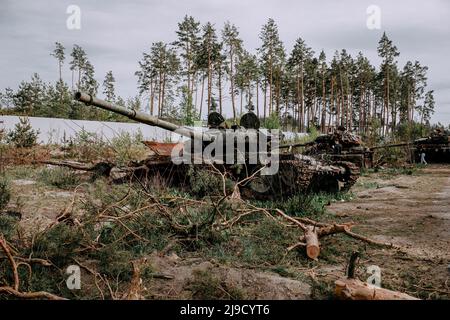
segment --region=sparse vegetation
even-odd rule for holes
[[[193,278],[188,285],[188,287],[192,292],[192,298],[199,300],[240,300],[245,298],[244,293],[239,289],[233,286],[228,285],[220,279],[209,272],[211,271],[198,270],[194,270],[193,274]]]
[[[56,187],[62,189],[72,189],[80,183],[80,177],[76,171],[67,168],[61,167],[54,168],[45,168],[40,171],[38,178],[39,181],[45,184]]]
[[[136,161],[144,157],[148,153],[148,149],[143,145],[142,141],[144,140],[141,131],[135,134],[131,134],[127,132],[121,132],[113,138],[109,144],[114,152],[114,162],[119,166],[123,166],[127,165],[130,161],[134,160]]]

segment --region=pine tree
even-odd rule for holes
[[[320,102],[321,112],[320,129],[322,133],[325,133],[326,122],[327,106],[327,88],[328,70],[325,52],[322,50],[319,55],[318,66],[321,85],[321,104]]]
[[[257,56],[253,55],[246,51],[243,51],[240,55],[239,62],[236,66],[236,84],[240,91],[241,95],[240,114],[244,113],[243,112],[243,103],[244,93],[245,91],[246,98],[245,105],[247,106],[252,104],[253,91],[256,85],[258,78],[259,74]]]
[[[78,74],[77,87],[78,91],[80,88],[82,77],[83,70],[86,68],[87,60],[87,56],[84,50],[79,46],[75,44],[70,55],[71,55],[72,59],[69,64],[70,64],[70,69],[72,72],[72,90],[74,90],[74,75],[76,71]]]
[[[105,96],[107,101],[114,102],[115,100],[115,89],[114,82],[115,84],[115,79],[113,75],[112,71],[108,71],[103,82],[103,93]]]
[[[237,63],[242,50],[242,41],[239,37],[239,33],[236,26],[227,22],[226,22],[222,31],[222,40],[224,44],[227,55],[227,61],[226,59],[227,67],[227,73],[230,80],[230,89],[231,101],[233,113],[233,118],[236,122],[235,90],[235,79],[236,75],[235,66]]]
[[[429,121],[431,117],[432,114],[434,114],[435,101],[434,98],[434,92],[432,89],[431,91],[427,91],[425,95],[423,105],[419,110],[419,111],[421,115],[421,119],[420,123],[423,124],[425,123],[429,125]]]
[[[180,62],[174,49],[170,48],[164,42],[157,42],[152,44],[149,55],[144,53],[144,61],[140,63],[141,67],[141,70],[137,72],[142,90],[145,90],[148,85],[148,79],[150,79],[151,94],[150,97],[151,103],[150,112],[153,113],[153,98],[157,99],[157,115],[162,116],[166,111],[165,107],[168,106],[173,97],[173,92],[172,92],[174,83],[177,78]]]
[[[41,80],[40,76],[35,72],[32,77],[30,82],[22,81],[13,99],[16,111],[20,113],[25,115],[32,116],[40,115],[42,108],[44,104],[46,88],[46,84]]]
[[[49,117],[66,118],[70,118],[71,111],[72,95],[66,83],[62,81],[58,81],[54,86],[48,85],[46,89],[45,96],[40,114],[40,116]]]
[[[265,80],[268,84],[264,87],[269,89],[269,106],[268,104],[269,114],[273,111],[273,105],[274,87],[274,73],[276,72],[280,73],[284,64],[285,54],[284,47],[279,37],[278,28],[274,20],[270,18],[267,23],[263,26],[259,37],[262,42],[262,44],[258,51],[260,62],[262,67]],[[264,113],[266,109],[266,103],[264,106]]]
[[[383,59],[381,67],[381,73],[383,80],[384,97],[383,102],[383,107],[381,112],[382,130],[382,134],[386,133],[389,123],[390,101],[390,79],[392,75],[392,71],[394,66],[398,62],[394,59],[400,55],[397,48],[393,43],[387,36],[385,32],[379,42],[378,49],[378,55]]]
[[[356,112],[358,121],[358,132],[363,133],[365,132],[371,117],[371,90],[372,85],[375,78],[375,68],[371,65],[369,59],[359,52],[355,62],[355,66],[356,70],[354,90]]]
[[[79,90],[86,92],[92,95],[96,95],[98,91],[99,84],[95,78],[95,70],[93,65],[86,59],[85,63],[84,63],[82,75],[79,85]]]
[[[225,77],[227,67],[226,64],[226,58],[227,58],[225,54],[222,54],[223,50],[222,51],[223,45],[219,43],[218,54],[217,58],[213,66],[214,72],[216,75],[216,85],[218,92],[219,108],[218,112],[222,114],[223,112],[223,81]]]
[[[157,74],[158,74],[154,67],[151,60],[151,56],[144,52],[142,60],[138,62],[140,69],[134,73],[138,78],[138,87],[139,95],[147,95],[148,93],[149,104],[148,108],[151,115],[155,114],[154,113],[154,109],[155,91]]]
[[[0,95],[0,105],[8,109],[12,108],[14,105],[14,90],[9,87],[6,87],[3,94],[2,92]]]
[[[217,40],[216,30],[210,22],[207,22],[203,27],[202,41],[197,54],[197,59],[199,66],[206,70],[207,80],[207,98],[208,114],[210,111],[212,92],[212,86],[214,74],[214,66],[220,58],[220,45]]]
[[[307,65],[311,63],[314,54],[313,50],[306,45],[303,39],[298,38],[295,43],[287,63],[288,68],[290,69],[295,76],[296,80],[296,99],[299,128],[301,132],[304,130],[305,114],[305,74]]]
[[[182,72],[186,79],[187,82],[185,88],[186,94],[190,96],[189,103],[192,103],[193,99],[194,82],[196,77],[197,67],[195,63],[199,45],[200,45],[200,22],[197,21],[191,16],[186,15],[181,23],[178,23],[178,29],[176,32],[178,39],[173,44],[180,50],[183,61],[183,65]],[[193,108],[192,104],[189,108]]]
[[[62,66],[64,62],[65,58],[65,49],[61,43],[57,42],[55,42],[55,48],[51,55],[52,56],[56,58],[58,62],[59,72],[59,81],[63,82],[62,81]]]

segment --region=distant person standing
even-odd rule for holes
[[[424,151],[423,148],[420,152],[420,163],[424,165],[427,165],[427,161],[425,160],[425,156],[426,156]]]

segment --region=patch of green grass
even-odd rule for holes
[[[8,167],[5,173],[11,179],[35,179],[37,175],[37,171],[35,167],[27,165],[20,165],[18,166]]]
[[[18,224],[18,220],[16,218],[6,215],[0,215],[0,233],[4,235],[4,236],[8,241],[12,241],[11,240],[16,233]]]
[[[61,189],[68,190],[73,188],[80,184],[81,180],[74,170],[62,167],[58,167],[51,169],[45,168],[41,170],[38,177],[38,181],[44,184],[56,187]]]
[[[313,280],[311,288],[311,298],[315,300],[330,300],[334,298],[334,284],[331,282]]]
[[[200,300],[240,300],[245,298],[244,292],[240,289],[234,286],[229,285],[217,277],[212,274],[211,275],[211,271],[203,270],[193,270],[193,277],[189,283],[188,288],[192,293],[192,298]]]
[[[300,217],[307,217],[320,220],[323,218],[327,217],[326,206],[336,201],[350,201],[353,197],[353,193],[321,193],[315,194],[309,193],[307,194],[298,194],[283,200],[275,201],[255,202],[255,205],[262,207],[275,209],[276,208],[283,210],[288,215]]]
[[[359,182],[359,180],[356,184],[356,186],[359,186],[363,188],[364,189],[375,189],[379,187],[379,184],[375,182],[370,181],[364,182]]]
[[[52,261],[55,265],[63,267],[67,263],[71,262],[74,257],[76,257],[76,250],[81,248],[84,236],[83,232],[74,226],[70,226],[63,223],[59,223],[47,231],[37,235],[32,248],[31,249],[35,256]]]

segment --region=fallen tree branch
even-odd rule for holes
[[[41,299],[43,298],[51,300],[66,300],[68,299],[49,293],[44,291],[30,292],[21,292],[13,288],[8,286],[3,286],[5,287],[0,287],[0,293],[7,293],[14,296],[18,298],[27,299]]]
[[[14,284],[13,289],[17,291],[18,289],[19,291],[19,278],[17,269],[17,265],[4,238],[2,233],[2,235],[0,235],[0,246],[6,255],[10,263],[12,269],[14,281]]]
[[[44,298],[52,300],[66,300],[66,299],[47,292],[42,291],[36,292],[23,292],[19,291],[20,281],[17,268],[19,264],[16,263],[14,258],[8,245],[7,244],[5,239],[1,233],[0,235],[0,246],[3,251],[7,257],[10,263],[13,274],[14,282],[13,286],[4,286],[0,287],[0,293],[6,293],[14,296],[19,298],[28,299],[35,299]],[[21,262],[22,264],[26,264],[25,262]]]

